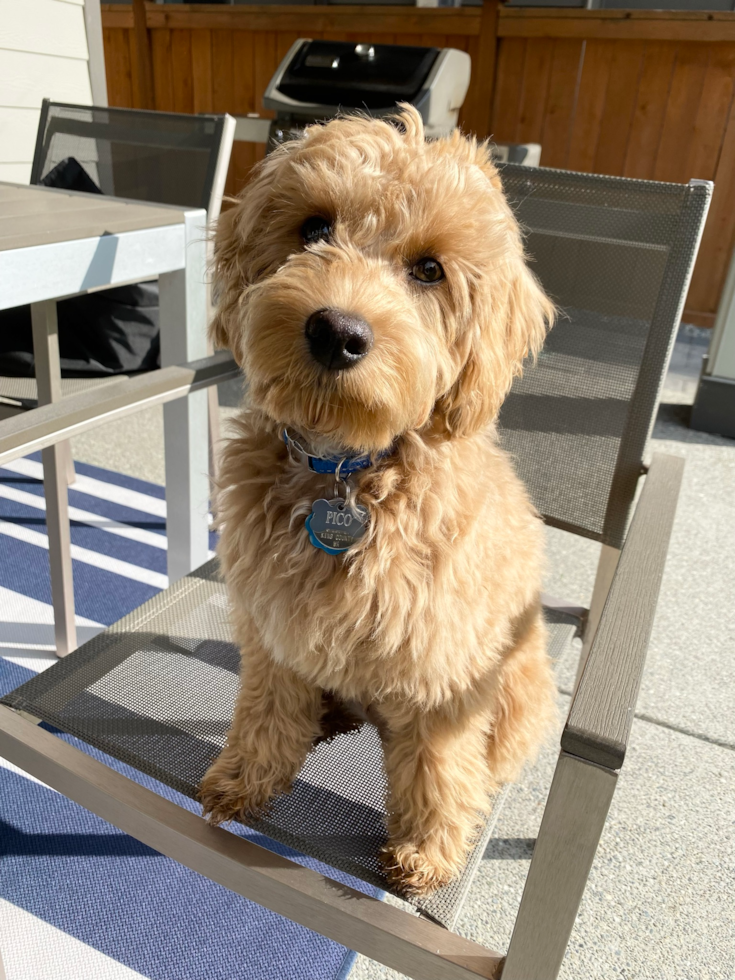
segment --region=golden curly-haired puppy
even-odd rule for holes
[[[217,344],[232,349],[247,378],[248,397],[222,458],[219,479],[219,553],[231,600],[234,635],[242,650],[243,683],[226,747],[203,779],[199,796],[212,823],[261,812],[271,798],[288,790],[336,701],[362,705],[381,730],[389,788],[387,845],[382,858],[389,880],[405,894],[428,893],[460,873],[491,794],[531,757],[554,711],[554,692],[540,605],[542,525],[493,430],[493,421],[525,357],[539,350],[554,310],[526,265],[519,230],[486,147],[458,133],[427,143],[418,112],[405,106],[393,122],[351,116],[313,127],[266,158],[234,207],[220,219],[216,243],[216,278],[220,296],[212,333]]]

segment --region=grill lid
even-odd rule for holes
[[[407,46],[356,44],[348,42],[313,40],[302,45],[284,72],[277,87],[279,92],[296,101],[309,104],[340,105],[346,108],[358,108],[379,109],[394,106],[396,102],[413,101],[419,93],[439,54],[439,49]]]

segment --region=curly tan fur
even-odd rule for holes
[[[426,143],[418,112],[404,106],[397,123],[350,117],[315,127],[269,156],[217,230],[216,263],[219,303],[212,334],[218,344],[232,348],[247,377],[249,394],[220,462],[220,556],[231,599],[234,633],[242,651],[244,681],[226,748],[201,782],[201,802],[213,822],[257,813],[289,786],[323,727],[332,730],[335,699],[368,707],[382,734],[389,785],[386,873],[405,894],[431,891],[459,873],[492,793],[531,757],[554,712],[553,688],[539,603],[542,556],[542,526],[495,435],[492,422],[525,356],[538,351],[554,311],[525,263],[520,234],[485,146],[461,135]],[[280,435],[288,424],[319,452],[391,451],[355,478],[358,501],[369,511],[368,533],[341,556],[331,556],[312,547],[303,524],[314,500],[332,494],[333,478],[312,473],[289,459]],[[369,321],[375,338],[370,354],[349,370],[326,372],[310,355],[303,327],[310,314],[324,308],[340,309]],[[447,279],[427,289],[408,275],[415,261],[427,255],[442,263]],[[305,247],[298,233],[305,219],[315,214],[333,222],[330,240]]]

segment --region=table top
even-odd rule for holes
[[[41,187],[0,182],[0,251],[93,238],[107,235],[158,227],[182,224],[186,210],[169,206],[126,201],[105,196]]]

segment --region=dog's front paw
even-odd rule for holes
[[[381,861],[384,872],[390,884],[400,893],[407,897],[414,897],[427,895],[446,885],[462,871],[467,856],[464,852],[453,855],[445,853],[435,844],[424,842],[416,844],[410,841],[390,842],[381,850]]]
[[[210,823],[218,825],[231,820],[246,821],[248,817],[262,816],[273,798],[288,791],[292,781],[292,776],[266,764],[241,758],[227,747],[204,775],[199,788],[199,798],[205,815]]]

